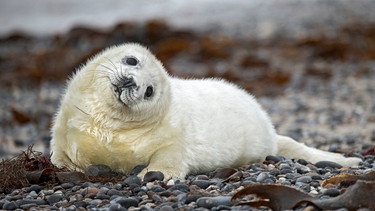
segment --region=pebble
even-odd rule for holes
[[[296,182],[309,183],[313,180],[312,179],[310,176],[300,176],[302,177],[297,178]]]
[[[257,176],[256,181],[258,182],[262,182],[270,177],[268,173],[266,172],[262,172]]]
[[[135,207],[139,206],[138,205],[138,201],[137,200],[133,198],[118,197],[116,198],[115,199],[110,201],[111,204],[119,204],[123,207],[127,209],[132,206]]]
[[[164,178],[164,174],[162,172],[158,171],[150,171],[146,173],[143,179],[144,182],[151,182],[157,180],[162,181]]]
[[[317,162],[315,165],[316,167],[321,168],[327,168],[325,167],[335,168],[339,169],[343,167],[343,166],[337,163],[330,161],[319,161],[321,162]]]
[[[204,189],[208,188],[212,183],[210,182],[212,181],[206,180],[194,180],[192,183],[192,185],[196,185],[201,188]]]
[[[335,188],[330,188],[332,189],[328,189],[323,192],[324,195],[327,195],[331,197],[335,197],[339,195],[340,193],[340,191],[339,190]]]
[[[133,184],[139,185],[143,184],[142,183],[141,179],[137,176],[131,176],[127,177],[124,181],[124,183],[128,186],[135,185]]]
[[[105,165],[92,165],[88,167],[87,167],[85,171],[85,173],[89,176],[103,176],[111,174],[112,172],[111,168]]]
[[[216,207],[220,205],[230,206],[232,205],[231,198],[230,196],[218,196],[216,197],[202,197],[197,200],[197,203],[198,207],[203,207],[209,209]]]

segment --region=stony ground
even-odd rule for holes
[[[85,210],[89,209],[134,210],[157,209],[161,210],[184,209],[248,210],[249,206],[237,206],[229,200],[233,194],[251,184],[282,184],[298,188],[321,199],[339,197],[347,186],[333,184],[323,187],[322,183],[327,179],[345,172],[362,175],[374,170],[374,156],[359,154],[375,145],[375,25],[365,21],[343,23],[328,33],[315,24],[309,29],[315,33],[296,36],[274,33],[266,38],[230,36],[222,33],[197,31],[172,27],[163,21],[156,20],[145,23],[122,23],[106,30],[81,27],[72,29],[69,33],[40,37],[34,37],[20,32],[0,39],[0,158],[9,158],[16,155],[33,143],[34,149],[49,155],[49,128],[67,77],[81,63],[104,47],[126,41],[140,42],[148,46],[164,63],[171,74],[183,77],[221,77],[239,85],[255,95],[270,115],[278,132],[321,149],[345,153],[363,158],[364,162],[354,169],[340,169],[330,164],[319,166],[306,162],[274,157],[263,163],[253,164],[236,169],[223,169],[204,175],[192,175],[185,179],[178,179],[162,182],[153,179],[160,179],[160,174],[152,175],[149,182],[143,182],[134,177],[122,177],[118,180],[109,182],[86,181],[78,184],[67,182],[46,186],[42,183],[0,194],[0,209],[56,209],[60,208]]]

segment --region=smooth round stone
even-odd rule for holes
[[[155,185],[151,187],[150,190],[154,192],[162,192],[167,190],[159,185]]]
[[[116,195],[120,196],[124,195],[121,191],[114,189],[110,189],[107,193],[107,195],[111,196]]]
[[[190,194],[192,195],[188,195],[185,201],[185,204],[190,204],[192,202],[196,202],[200,197],[201,199],[202,195],[196,194]]]
[[[299,159],[296,161],[300,164],[305,165],[309,164],[309,162],[303,159]]]
[[[182,184],[178,184],[174,186],[173,186],[170,188],[168,189],[173,192],[173,191],[178,190],[178,191],[185,192],[190,191],[190,187],[188,185]]]
[[[55,194],[57,193],[53,194],[49,196],[46,197],[47,201],[50,205],[52,205],[60,201],[63,197],[63,195],[61,194]]]
[[[61,187],[64,189],[69,189],[74,187],[75,186],[71,183],[65,183],[61,184]]]
[[[157,180],[162,181],[164,178],[164,174],[162,172],[158,171],[150,171],[146,173],[143,179],[144,182],[151,182]]]
[[[202,189],[204,189],[208,188],[211,184],[212,183],[208,180],[194,180],[192,183],[192,185],[195,185],[201,188]]]
[[[87,167],[85,171],[85,173],[89,176],[103,176],[108,175],[112,173],[112,171],[110,167],[105,165],[90,165],[92,166]]]
[[[329,161],[320,161],[316,163],[315,166],[319,168],[327,168],[325,167],[335,168],[339,169],[343,167],[343,166],[335,162]]]
[[[309,183],[313,180],[312,179],[310,176],[300,176],[302,177],[297,178],[296,182]]]
[[[26,197],[27,198],[34,199],[38,197],[38,195],[35,191],[31,191]]]
[[[93,199],[95,200],[90,200],[92,201],[88,202],[89,205],[96,206],[100,204],[101,202],[102,204],[102,200],[98,199]]]
[[[280,169],[280,174],[284,175],[287,174],[293,173],[294,172],[290,169],[285,169],[285,168],[281,170]]]
[[[310,192],[311,190],[311,189],[310,185],[302,182],[296,182],[295,185],[297,188],[301,189],[306,192]]]
[[[109,203],[113,204],[117,204],[116,203],[121,205],[123,207],[127,209],[132,206],[137,207],[138,205],[138,201],[136,199],[132,198],[131,198],[118,197],[114,199]]]
[[[43,189],[38,185],[31,185],[28,189],[29,192],[34,191],[37,193],[38,193]]]
[[[127,209],[120,205],[121,204],[116,203],[115,204],[111,204],[109,208],[109,211],[126,211]]]
[[[78,202],[74,202],[74,205],[78,208],[82,207],[85,208],[87,207],[88,203],[84,201],[76,201]]]
[[[221,191],[226,192],[228,192],[236,188],[234,185],[230,184],[226,184],[221,190]]]
[[[142,183],[141,179],[137,176],[130,176],[128,177],[124,180],[124,183],[129,186],[136,184],[137,185],[141,185]]]
[[[16,202],[12,201],[8,202],[10,201],[6,202],[5,202],[2,208],[2,209],[7,210],[14,210],[18,208],[18,206]]]
[[[267,172],[263,172],[259,174],[256,179],[257,182],[262,182],[267,179],[270,178],[269,174]]]
[[[326,195],[330,196],[331,197],[335,197],[339,195],[340,195],[340,191],[339,190],[335,188],[330,188],[332,189],[327,189],[326,192],[325,190],[323,194]]]
[[[199,207],[203,207],[209,209],[216,207],[221,205],[230,206],[232,205],[231,198],[230,196],[219,196],[215,197],[204,197],[200,198],[197,200],[197,204]]]
[[[265,160],[268,161],[272,161],[276,163],[277,163],[283,160],[282,157],[278,156],[270,155],[266,157]]]

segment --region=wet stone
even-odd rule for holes
[[[124,180],[124,183],[129,186],[136,184],[137,185],[141,185],[142,183],[141,179],[137,176],[130,176],[128,177]]]
[[[60,201],[63,197],[63,195],[61,194],[55,194],[57,193],[53,194],[49,196],[47,196],[47,199],[46,197],[48,203],[51,205],[52,205]]]
[[[138,202],[137,200],[133,198],[118,197],[114,199],[109,203],[113,204],[117,204],[116,203],[121,205],[123,207],[127,209],[128,208],[132,206],[136,207],[138,206]]]
[[[159,185],[155,185],[151,187],[150,190],[154,192],[162,192],[167,190]]]
[[[9,202],[5,202],[2,208],[2,209],[7,210],[13,210],[18,208],[18,206],[16,202],[12,201],[11,202],[7,201]]]
[[[340,191],[339,190],[335,188],[330,188],[332,189],[327,189],[326,192],[325,190],[323,194],[331,197],[335,197],[339,195],[340,195]]]
[[[313,180],[312,179],[310,176],[300,176],[302,177],[297,178],[296,182],[309,183]]]
[[[43,189],[38,185],[31,185],[28,189],[29,192],[34,191],[37,193],[38,193]]]
[[[197,204],[199,207],[203,207],[209,209],[216,207],[220,205],[230,206],[232,205],[231,198],[230,196],[219,196],[215,197],[204,197],[200,198],[197,200]]]
[[[173,191],[177,190],[182,192],[186,192],[190,190],[190,187],[188,185],[182,184],[178,184],[174,186],[173,186],[170,188],[168,189],[173,192]]]
[[[267,172],[263,172],[259,174],[256,179],[257,182],[262,182],[267,179],[270,178],[269,174]]]
[[[188,195],[185,202],[186,204],[190,204],[192,202],[196,202],[198,199],[202,197],[202,195],[196,194],[190,194],[192,195]]]
[[[61,184],[61,187],[64,189],[69,189],[74,187],[75,186],[71,183],[65,183]]]
[[[92,166],[87,167],[85,171],[85,173],[89,176],[103,176],[108,175],[112,173],[112,171],[110,167],[105,165],[90,165]]]
[[[335,162],[329,161],[320,161],[316,163],[315,166],[319,168],[325,168],[327,167],[340,169],[343,166]]]
[[[283,160],[283,158],[279,156],[276,156],[270,155],[266,157],[265,160],[268,161],[272,161],[276,163],[277,163]]]
[[[109,208],[109,211],[126,211],[127,209],[120,205],[121,204],[116,203],[115,204],[111,204]]]
[[[157,180],[162,181],[164,178],[164,174],[162,172],[158,171],[150,171],[146,173],[143,179],[144,182],[151,182]]]
[[[192,183],[192,185],[196,185],[202,189],[204,189],[208,188],[211,184],[212,183],[208,180],[194,180]]]
[[[115,189],[110,189],[107,193],[107,195],[112,196],[116,195],[121,196],[125,194],[121,193],[123,192]]]

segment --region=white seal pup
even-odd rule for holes
[[[333,161],[345,166],[357,165],[361,160],[357,158],[346,158],[342,155],[323,151],[308,147],[287,137],[277,135],[268,115],[251,95],[234,85],[218,79],[184,80],[169,76],[160,62],[146,48],[136,44],[123,44],[105,50],[94,57],[78,70],[70,80],[53,124],[51,146],[52,155],[51,160],[57,166],[83,170],[91,165],[106,165],[116,172],[129,173],[136,165],[148,165],[139,175],[143,176],[148,171],[162,171],[166,178],[182,178],[187,175],[211,171],[219,167],[237,167],[254,162],[263,161],[267,155],[280,155],[291,158],[302,158],[314,163],[323,160]]]

